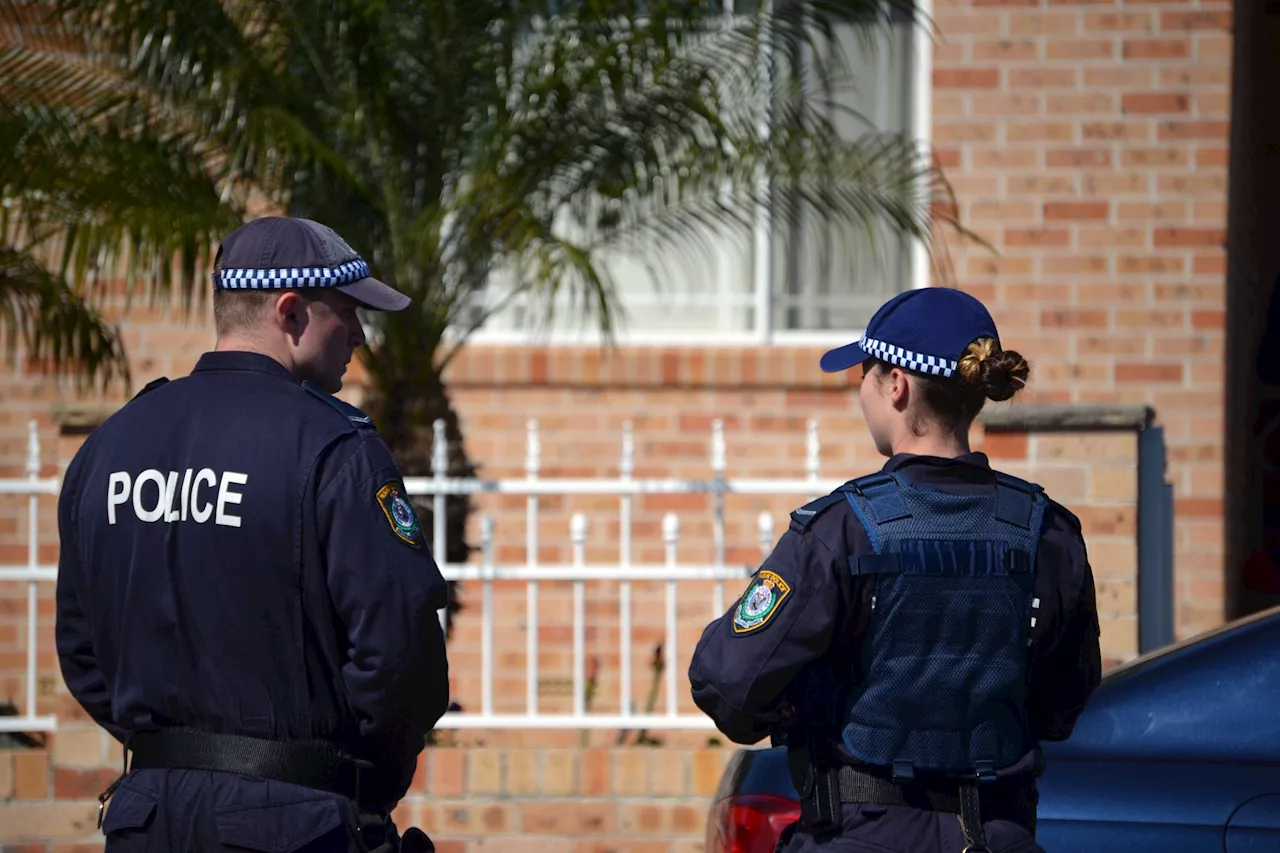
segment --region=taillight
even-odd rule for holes
[[[709,841],[707,853],[773,853],[780,834],[785,828],[799,819],[800,807],[796,801],[778,796],[759,794],[738,795],[718,804],[716,825],[718,837]]]

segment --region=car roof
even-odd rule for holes
[[[1172,663],[1176,660],[1199,652],[1211,646],[1257,631],[1280,631],[1280,605],[1243,617],[1169,645],[1158,648],[1113,668],[1102,679],[1103,685],[1127,679],[1140,671],[1159,665]]]

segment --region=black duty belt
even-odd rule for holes
[[[961,787],[956,780],[925,781],[919,780],[904,784],[895,783],[889,778],[848,765],[840,766],[838,776],[841,802],[851,804],[873,804],[911,807],[960,815],[962,810]],[[1015,822],[1025,826],[1034,826],[1036,807],[1035,782],[1026,776],[977,784],[974,789],[979,795],[983,820],[1001,819]]]
[[[259,777],[333,793],[353,800],[362,812],[376,814],[385,810],[385,804],[380,801],[380,786],[372,764],[343,755],[332,747],[306,742],[281,742],[237,735],[220,734],[182,729],[168,729],[158,732],[134,733],[129,739],[126,750],[132,754],[128,770],[157,769],[183,769],[227,772]]]

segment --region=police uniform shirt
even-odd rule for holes
[[[688,670],[695,702],[735,743],[750,744],[759,741],[792,715],[788,690],[807,667],[828,667],[832,672],[848,673],[869,619],[874,580],[866,576],[855,578],[849,568],[851,557],[875,554],[866,531],[844,497],[814,503],[815,508],[794,512],[790,525],[739,601],[704,630]],[[1034,626],[1031,630],[1029,712],[1032,736],[1039,740],[1065,740],[1101,677],[1094,581],[1076,517],[1050,500],[1036,562]],[[994,490],[994,477],[985,454],[972,453],[954,459],[900,454],[889,460],[882,471],[899,473],[916,483],[957,493],[980,493]],[[832,748],[852,762],[834,730]]]
[[[94,430],[69,466],[59,501],[60,562],[57,589],[57,646],[66,685],[96,721],[122,741],[131,732],[173,726],[274,739],[320,739],[377,764],[391,803],[408,788],[426,734],[448,708],[448,670],[437,610],[446,604],[446,585],[430,553],[389,450],[360,410],[295,382],[282,366],[266,356],[244,352],[212,352],[202,356],[192,374],[142,393]]]

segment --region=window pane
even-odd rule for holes
[[[604,278],[612,284],[619,312],[614,318],[615,332],[623,340],[629,335],[652,337],[682,336],[696,340],[706,334],[748,335],[756,326],[757,299],[754,272],[755,250],[750,236],[737,229],[717,235],[701,227],[686,229],[677,225],[678,245],[630,242],[625,249],[595,255]],[[559,339],[592,339],[599,325],[594,315],[584,316],[583,306],[568,293],[555,299],[553,321],[541,325],[548,297],[522,295],[512,300],[486,321],[480,333],[552,335]],[[486,293],[476,294],[474,305],[496,306],[521,282],[520,270],[506,269],[492,276]],[[576,232],[566,215],[557,230],[561,236],[585,245],[591,238]],[[707,42],[725,38],[722,17],[710,18]],[[673,180],[672,176],[663,172],[662,180]]]
[[[674,254],[654,248],[602,256],[602,264],[613,282],[622,314],[614,319],[618,338],[681,336],[698,340],[700,335],[749,334],[756,330],[757,292],[756,253],[750,239],[704,236],[711,248]],[[909,286],[909,243],[882,226],[875,240],[811,216],[792,227],[775,221],[771,239],[770,327],[777,330],[847,330],[863,326],[873,311],[893,294]],[[847,139],[875,130],[903,131],[911,126],[912,24],[902,20],[888,33],[869,36],[846,25],[836,31],[846,77],[839,104],[827,116]],[[548,325],[540,325],[547,297],[519,296],[487,320],[480,332],[537,339],[548,334],[566,340],[595,338],[598,321],[566,294],[555,299],[555,319]],[[520,270],[507,269],[494,274],[487,290],[473,299],[476,312],[498,305],[520,279]],[[754,11],[755,0],[734,0],[733,10],[744,15]]]
[[[653,249],[645,257],[634,251],[601,255],[602,266],[612,280],[623,314],[614,318],[616,335],[624,340],[628,335],[664,336],[693,335],[710,332],[744,334],[753,330],[754,304],[751,248],[743,239],[708,240],[708,250],[661,254]],[[595,316],[587,314],[569,293],[555,299],[555,318],[545,325],[545,297],[521,295],[487,321],[481,332],[528,333],[534,338],[549,334],[559,339],[593,339],[599,327]],[[494,275],[487,293],[477,295],[477,304],[495,305],[513,287],[518,271],[508,271],[501,275]]]
[[[887,224],[877,223],[870,234],[842,225],[824,222],[811,215],[799,224],[776,223],[774,228],[773,327],[780,330],[845,330],[861,328],[880,304],[910,286],[910,240],[897,236]],[[852,80],[834,93],[837,106],[826,106],[826,116],[846,140],[873,131],[905,132],[911,129],[912,30],[906,21],[877,37],[878,46],[868,47],[866,37],[847,26],[837,29],[837,44]]]

